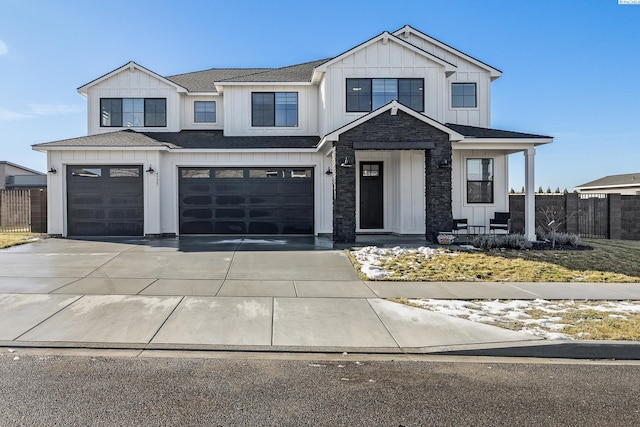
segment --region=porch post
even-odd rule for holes
[[[525,162],[525,213],[524,217],[525,227],[524,232],[527,239],[531,241],[536,241],[535,226],[535,148],[531,147],[524,150]]]

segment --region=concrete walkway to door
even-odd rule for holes
[[[382,299],[387,297],[482,298],[536,298],[559,292],[557,288],[540,284],[487,284],[362,282],[345,254],[326,239],[309,237],[291,238],[191,237],[187,238],[90,240],[48,239],[0,251],[0,344],[6,346],[28,345],[73,347],[94,346],[109,348],[225,349],[374,352],[427,352],[457,347],[526,345],[541,342],[536,337],[402,305]],[[636,287],[622,284],[608,287],[581,285],[582,290],[570,289],[573,297],[625,299],[640,298]]]

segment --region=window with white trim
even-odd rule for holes
[[[494,178],[494,166],[492,158],[470,158],[466,161],[467,195],[467,203],[494,203],[494,188],[493,184]]]

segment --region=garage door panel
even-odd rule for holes
[[[115,166],[71,166],[67,168],[67,221],[68,227],[67,234],[71,236],[141,236],[144,231],[144,208],[142,166],[130,165],[119,165]]]
[[[180,229],[180,234],[283,234],[313,234],[314,199],[313,194],[313,168],[290,169],[276,168],[181,168],[179,173]],[[205,214],[193,212],[196,205],[199,210],[210,212],[211,221],[204,221]],[[206,186],[203,178],[194,179],[193,176],[207,176],[208,192],[201,194]],[[196,185],[192,184],[195,180],[200,182]]]

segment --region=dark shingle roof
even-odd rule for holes
[[[216,92],[215,83],[234,82],[310,82],[314,68],[329,60],[327,59],[315,61],[278,68],[232,68],[228,69],[218,68],[166,77],[169,80],[185,88],[191,92]]]
[[[192,92],[215,92],[215,82],[239,77],[247,75],[252,75],[271,70],[267,68],[230,68],[228,69],[215,68],[211,69],[165,77],[169,80],[183,87]]]
[[[231,78],[223,80],[227,82],[310,82],[313,74],[313,70],[320,65],[331,59],[323,59],[315,61],[278,68],[272,69],[259,73]]]
[[[37,148],[62,147],[166,147],[175,149],[267,149],[288,148],[299,149],[316,147],[321,139],[317,136],[244,136],[232,137],[224,136],[221,130],[204,131],[188,130],[177,132],[137,132],[133,130],[125,130],[76,138],[33,145]]]
[[[315,148],[321,139],[317,136],[224,136],[221,130],[208,131],[186,130],[178,132],[146,132],[143,134],[160,142],[168,143],[177,148],[194,149],[252,149],[297,148]]]
[[[540,135],[495,129],[447,123],[445,126],[467,137],[482,138],[514,138],[529,139],[531,138],[548,139],[553,137]]]
[[[629,185],[636,185],[640,186],[640,173],[633,173],[631,174],[625,174],[605,176],[605,177],[577,186],[578,187],[605,187]]]
[[[125,130],[99,134],[75,138],[43,143],[33,145],[37,148],[58,147],[84,147],[88,146],[97,147],[162,147],[167,145],[159,141],[144,134],[127,129]]]

